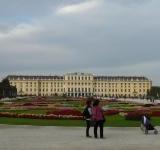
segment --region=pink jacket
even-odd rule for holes
[[[92,119],[96,121],[104,120],[103,113],[103,111],[101,107],[100,106],[96,106],[92,108]]]

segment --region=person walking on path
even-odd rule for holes
[[[92,104],[91,106],[92,102],[91,100],[87,100],[85,109],[84,110],[83,115],[86,121],[86,137],[91,137],[89,133],[89,130],[91,126],[91,123],[92,119],[91,121],[92,117]]]
[[[98,138],[97,133],[98,126],[100,129],[100,138],[104,138],[103,133],[103,127],[105,120],[103,113],[103,111],[101,107],[102,106],[99,106],[100,101],[99,100],[95,100],[93,104],[92,113],[92,117],[95,122],[94,125],[94,137],[97,138]]]

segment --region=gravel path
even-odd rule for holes
[[[156,135],[150,133],[149,135],[145,135],[141,132],[139,128],[105,128],[104,131],[106,139],[101,139],[87,138],[84,136],[85,128],[73,127],[75,128],[69,127],[60,127],[26,126],[4,125],[0,125],[0,150],[160,150],[160,134]],[[160,130],[160,127],[157,128]],[[90,130],[93,131],[93,129]]]

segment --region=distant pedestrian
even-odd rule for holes
[[[103,128],[105,120],[105,118],[103,114],[103,110],[102,110],[101,106],[99,106],[100,101],[99,100],[95,100],[93,104],[92,112],[92,114],[93,112],[92,117],[95,122],[94,127],[94,137],[97,138],[98,137],[97,132],[98,126],[100,129],[100,138],[104,138],[103,133]]]
[[[83,115],[86,121],[86,137],[91,137],[89,133],[89,130],[91,126],[91,123],[92,119],[91,121],[92,117],[92,101],[91,100],[87,100],[85,110],[84,108]]]
[[[154,104],[155,100],[154,97],[152,101]]]

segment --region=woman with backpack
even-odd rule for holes
[[[92,101],[91,100],[87,100],[85,109],[84,110],[83,115],[86,121],[86,137],[91,137],[89,134],[89,130],[91,126],[92,110],[92,105],[91,107]]]
[[[105,117],[104,117],[102,108],[99,106],[100,101],[99,100],[95,100],[93,104],[92,113],[92,117],[95,123],[94,124],[94,137],[97,138],[98,137],[97,134],[97,130],[99,126],[100,129],[100,138],[103,138],[103,126],[105,121]]]

